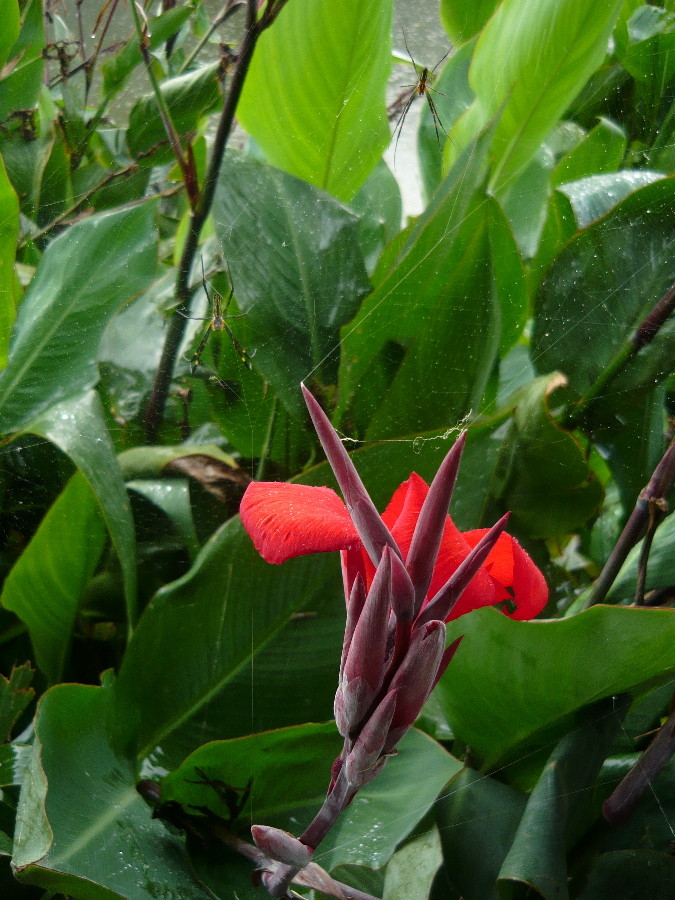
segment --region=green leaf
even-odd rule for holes
[[[5,433],[16,431],[40,413],[72,394],[85,391],[97,381],[96,359],[100,337],[109,318],[123,303],[145,288],[152,280],[156,263],[155,203],[144,203],[137,207],[96,216],[73,226],[49,245],[19,310],[14,328],[9,364],[0,377],[0,430]]]
[[[100,507],[102,515],[119,558],[123,576],[129,626],[133,627],[136,616],[136,550],[134,526],[127,495],[113,445],[105,424],[103,411],[97,393],[92,391],[82,397],[68,400],[51,408],[25,427],[24,431],[40,435],[54,444],[72,459],[87,481]]]
[[[440,5],[441,20],[445,29],[454,44],[463,44],[481,31],[501,0],[474,0],[470,3],[466,3],[465,0],[441,0]]]
[[[0,744],[9,741],[14,724],[30,702],[34,695],[34,690],[29,686],[34,673],[31,666],[27,663],[20,666],[13,666],[9,678],[0,674]]]
[[[23,6],[20,33],[7,53],[9,73],[0,80],[0,121],[4,121],[17,110],[30,110],[36,105],[43,82],[45,63],[42,53],[46,42],[42,0],[28,0]],[[11,7],[16,5],[10,3],[7,12],[3,11],[3,39],[5,39],[5,15],[9,15],[9,26],[7,37],[14,34],[13,20],[14,14]]]
[[[218,80],[220,63],[212,64],[165,81],[161,84],[160,89],[179,137],[195,130],[201,118],[220,104],[222,100]],[[167,136],[154,94],[148,94],[139,98],[134,105],[129,116],[129,127],[127,131],[127,140],[130,152],[135,157],[158,144],[167,144]],[[175,160],[168,144],[158,159],[165,162]],[[158,162],[157,155],[152,155],[153,165]]]
[[[138,39],[135,34],[128,41],[120,52],[102,65],[104,91],[112,97],[122,88],[128,76],[142,60]],[[190,4],[186,6],[170,9],[158,16],[148,20],[149,42],[151,51],[162,47],[173,35],[177,33],[190,16],[193,10]]]
[[[96,501],[84,477],[78,473],[71,480],[43,519],[37,531],[11,571],[4,584],[1,600],[3,606],[16,614],[27,625],[38,666],[52,684],[60,680],[68,654],[77,611],[87,585],[97,566],[104,544],[105,532]]]
[[[254,364],[272,384],[289,410],[304,422],[306,416],[299,389],[300,381],[312,374],[325,384],[335,383],[340,327],[354,315],[359,299],[369,290],[359,242],[358,219],[342,204],[313,187],[278,170],[247,157],[231,153],[223,160],[213,212],[217,233],[231,269],[238,305],[247,315],[247,324],[256,339]],[[249,253],[251,246],[257,246],[256,254]],[[294,348],[292,355],[285,352],[290,345]]]
[[[9,180],[2,158],[0,156],[0,207],[2,214],[0,221],[0,370],[7,362],[10,335],[20,294],[20,290],[14,270],[14,261],[19,230],[19,208],[18,199]]]
[[[675,513],[671,513],[657,528],[650,550],[645,585],[646,592],[675,585],[675,556],[672,551],[675,539]],[[613,603],[623,600],[632,600],[635,593],[641,553],[643,549],[643,541],[640,541],[629,553],[617,577],[607,595],[607,601]]]
[[[578,145],[568,152],[557,164],[552,174],[552,184],[557,185],[567,182],[572,182],[585,177],[616,172],[619,168],[624,156],[627,140],[624,130],[610,119],[601,117],[599,122]]]
[[[578,896],[578,900],[605,900],[609,897],[648,897],[652,900],[671,900],[671,886],[675,881],[675,858],[669,854],[646,848],[625,850],[601,854],[592,869],[585,889]]]
[[[655,182],[632,193],[600,220],[588,227],[567,244],[550,268],[537,297],[535,326],[532,345],[532,357],[538,372],[563,371],[574,391],[582,396],[626,342],[631,334],[675,280],[675,262],[671,251],[675,233],[675,179],[669,178]],[[622,388],[637,390],[651,389],[671,372],[675,349],[675,333],[667,325],[652,343],[644,348],[637,358],[624,367]],[[603,391],[601,410],[605,416],[624,402],[624,395],[616,383]]]
[[[468,150],[439,188],[429,207],[409,232],[394,261],[372,294],[365,299],[355,319],[343,330],[339,404],[336,417],[372,439],[390,438],[456,422],[479,404],[498,346],[497,305],[492,293],[489,236],[489,206],[480,188],[485,174],[487,135],[473,149]],[[448,359],[452,360],[453,369],[448,372]]]
[[[197,556],[200,546],[194,523],[190,498],[190,488],[187,479],[172,478],[168,480],[154,480],[146,479],[127,482],[127,488],[143,497],[163,512],[175,528],[187,548],[191,561]]]
[[[480,36],[471,65],[469,80],[476,97],[475,103],[460,122],[463,140],[456,128],[452,134],[462,146],[495,116],[499,117],[492,146],[493,160],[491,186],[497,190],[505,187],[513,176],[527,163],[605,56],[608,41],[623,0],[611,0],[590,4],[585,0],[513,0],[499,6]],[[450,151],[452,146],[449,141],[446,150]]]
[[[125,655],[115,688],[116,734],[128,753],[145,753],[164,742],[223,691],[245,667],[253,664],[256,653],[286,626],[294,612],[313,610],[330,584],[337,584],[334,568],[338,560],[330,555],[292,560],[278,568],[262,561],[237,518],[227,522],[205,546],[189,573],[160,591],[145,610]],[[193,743],[200,738],[194,728],[185,733],[185,741]]]
[[[394,853],[385,871],[384,900],[427,900],[434,877],[442,861],[441,845],[438,830],[434,828],[415,836],[401,848]]]
[[[19,786],[23,783],[25,772],[28,766],[32,752],[32,745],[15,742],[0,744],[0,787]],[[25,707],[32,697],[33,690],[22,692],[30,695],[24,703],[21,697],[17,705]],[[1,691],[4,693],[4,683]],[[8,855],[11,855],[11,847]]]
[[[386,86],[391,66],[390,43],[393,0],[365,4],[359,0],[295,0],[283,8],[273,26],[260,36],[237,110],[238,119],[263,149],[268,162],[347,202],[354,196],[376,164],[389,141],[389,131],[384,103]]]
[[[247,804],[245,815],[247,821],[272,825],[297,833],[307,826],[321,806],[330,778],[331,765],[342,749],[342,741],[333,722],[322,725],[306,725],[257,734],[229,741],[213,741],[199,748],[161,782],[161,803],[175,801],[187,808],[204,807],[222,818],[228,817],[222,801],[203,777],[218,779],[241,792],[252,778],[255,785]],[[324,840],[314,858],[322,867],[331,870],[337,865],[350,864],[378,867],[386,863],[400,842],[424,816],[447,780],[462,766],[429,737],[413,729],[401,741],[398,755],[388,761],[382,773],[360,792]]]
[[[435,806],[435,811],[446,869],[454,887],[468,900],[497,900],[496,883],[500,868],[511,844],[526,804],[526,797],[515,789],[466,766],[452,779]]]
[[[577,181],[566,183],[559,186],[558,191],[566,196],[570,201],[579,231],[602,217],[628,196],[639,189],[664,178],[662,173],[645,170],[623,170],[612,174],[590,175]]]
[[[8,59],[10,51],[19,34],[20,28],[20,17],[18,0],[0,0],[0,17],[3,23],[3,28],[0,34],[0,68],[3,67]]]
[[[439,697],[456,736],[472,747],[487,769],[521,758],[526,765],[525,755],[544,748],[571,730],[574,711],[603,698],[628,691],[636,694],[673,676],[675,669],[672,648],[675,637],[675,618],[671,610],[596,606],[580,614],[563,620],[517,622],[490,608],[476,611],[448,624],[449,641],[463,633],[464,639],[446,674],[439,683]],[[517,768],[502,772],[505,777],[512,777]]]
[[[181,845],[152,814],[135,789],[135,773],[131,764],[115,755],[106,740],[107,690],[84,685],[63,685],[48,690],[39,703],[32,760],[21,795],[17,818],[13,864],[20,880],[40,886],[44,889],[90,900],[112,900],[121,896],[133,900],[151,900],[174,893],[186,900],[203,900],[207,896],[193,879],[181,857]]]
[[[516,883],[521,883],[522,889],[529,892],[533,887],[544,900],[557,900],[567,894],[568,870],[567,853],[571,846],[586,830],[599,814],[592,793],[601,766],[621,725],[621,717],[613,710],[614,697],[584,711],[575,729],[561,740],[548,761],[529,797],[513,841],[499,872],[499,881],[504,889],[502,896],[517,897]]]
[[[654,79],[661,91],[675,73],[675,68],[672,57],[675,50],[675,16],[672,9],[668,10],[655,5],[644,5],[639,7],[628,20],[625,34],[628,40],[617,40],[616,49],[616,56],[624,67],[635,79],[647,82]]]
[[[548,538],[561,537],[579,528],[597,512],[602,502],[603,490],[593,470],[589,467],[584,449],[573,435],[559,427],[551,415],[550,398],[555,389],[565,383],[559,375],[536,379],[521,389],[516,396],[516,409],[511,428],[503,442],[496,484],[492,487],[505,508],[512,511],[512,526],[533,538]]]

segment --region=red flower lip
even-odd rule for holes
[[[381,517],[377,512],[339,439],[313,397],[306,390],[305,395],[312,417],[319,420],[317,428],[348,505],[330,488],[275,482],[252,483],[246,490],[240,508],[241,519],[258,552],[268,562],[278,564],[299,555],[342,550],[343,574],[347,600],[357,575],[361,576],[367,592],[370,588],[385,545],[404,563],[414,594],[408,621],[425,611],[424,621],[429,621],[433,601],[434,619],[449,621],[478,608],[508,601],[507,615],[516,619],[532,619],[545,607],[549,594],[543,575],[514,538],[504,532],[498,535],[483,563],[467,583],[458,599],[439,615],[444,601],[435,599],[488,532],[487,528],[461,533],[446,512],[464,444],[464,435],[458,440],[442,464],[431,488],[415,473],[397,489]],[[398,600],[405,591],[404,579],[399,571],[399,589],[394,592]],[[397,618],[404,613],[396,609]]]

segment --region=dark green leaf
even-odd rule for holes
[[[186,900],[202,900],[206,896],[189,873],[182,856],[180,842],[166,831],[161,823],[151,818],[151,812],[136,791],[133,766],[116,756],[106,741],[107,690],[81,685],[62,685],[48,691],[40,702],[36,724],[36,740],[18,811],[13,863],[20,879],[69,896],[98,900],[112,900],[121,896],[133,900],[150,900],[176,893]]]
[[[400,849],[394,853],[385,871],[384,900],[427,900],[434,877],[442,861],[441,845],[438,830],[434,828],[415,836]]]
[[[557,185],[567,182],[573,182],[583,178],[617,171],[623,159],[627,141],[625,131],[611,120],[602,117],[599,122],[578,145],[568,152],[557,164],[552,174],[552,184]]]
[[[357,0],[295,0],[283,8],[274,24],[259,40],[237,111],[240,122],[262,147],[269,162],[344,201],[351,200],[379,160],[390,138],[384,103],[385,86],[391,69],[390,45],[392,0],[370,5]]]
[[[672,855],[648,849],[635,849],[602,854],[591,871],[589,882],[582,893],[578,895],[578,900],[606,900],[610,897],[620,897],[624,900],[643,900],[646,896],[651,900],[671,900],[673,883],[675,883],[675,859]]]
[[[191,570],[183,578],[166,587],[151,602],[142,617],[125,656],[116,686],[116,732],[128,753],[146,753],[166,739],[219,694],[250,663],[256,653],[286,625],[293,613],[312,608],[335,577],[334,560],[329,555],[291,560],[278,569],[261,560],[237,518],[226,523],[206,545]],[[192,740],[199,739],[193,729]]]
[[[162,782],[161,802],[176,800],[186,807],[206,807],[222,818],[228,818],[227,809],[216,793],[203,777],[216,778],[240,792],[252,777],[255,785],[246,810],[246,820],[262,824],[271,824],[299,834],[321,807],[330,778],[331,765],[343,746],[333,722],[324,725],[308,725],[262,733],[229,741],[214,741],[199,748]],[[377,867],[386,863],[398,844],[424,816],[447,780],[460,769],[460,764],[429,737],[412,729],[401,742],[398,755],[389,761],[381,774],[361,791],[322,843],[314,859],[326,870],[347,863]]]
[[[16,614],[27,625],[38,666],[52,684],[60,680],[69,650],[70,641],[79,605],[90,578],[95,570],[104,545],[105,532],[96,501],[87,482],[81,474],[76,474],[48,512],[34,536],[5,581],[1,599],[2,605]]]
[[[271,383],[289,410],[303,421],[305,414],[298,383],[313,373],[324,384],[335,383],[340,327],[354,315],[359,300],[369,288],[359,244],[358,219],[336,200],[297,179],[250,158],[234,153],[227,155],[222,166],[213,212],[218,236],[231,269],[238,306],[246,313],[256,355],[254,363]],[[284,352],[291,345],[293,354]]]
[[[492,293],[488,221],[490,204],[480,190],[485,171],[486,138],[464,156],[439,188],[431,204],[411,230],[395,261],[373,293],[367,297],[354,321],[343,330],[338,419],[374,439],[398,436],[457,422],[479,404],[498,346],[497,305]]]
[[[613,698],[586,709],[572,732],[562,739],[551,756],[529,797],[512,843],[499,873],[499,882],[504,889],[499,896],[518,897],[516,885],[535,890],[544,900],[555,900],[566,895],[568,879],[567,852],[594,820],[599,811],[593,802],[592,791],[602,763],[621,724],[621,716],[613,712]]]
[[[5,121],[15,110],[29,110],[35,106],[43,83],[45,63],[42,55],[45,42],[45,31],[43,13],[43,5],[41,0],[27,0],[22,11],[22,21],[19,35],[6,54],[2,54],[8,61],[8,73],[0,82],[0,121]],[[3,30],[3,40],[8,40],[15,32],[13,21],[17,4],[12,0],[2,12]],[[9,25],[6,33],[4,26],[6,20]]]
[[[550,412],[551,396],[556,388],[565,385],[559,376],[537,378],[521,389],[515,397],[516,409],[511,427],[503,442],[496,484],[493,489],[506,509],[512,511],[512,525],[530,537],[542,539],[562,536],[580,527],[598,511],[603,497],[602,487],[588,464],[584,450],[575,437],[557,425]]]
[[[134,527],[127,495],[113,445],[106,427],[102,408],[97,394],[92,391],[79,398],[68,400],[51,408],[25,427],[25,431],[40,435],[50,441],[71,458],[86,479],[100,507],[102,515],[118,555],[123,575],[128,618],[130,625],[134,624],[136,613],[136,551]]]
[[[649,555],[645,591],[657,590],[675,585],[675,555],[672,551],[675,544],[675,513],[671,513],[659,526],[654,536]],[[608,602],[616,602],[620,600],[633,600],[643,542],[639,542],[630,552],[607,596]]]
[[[469,768],[464,768],[451,781],[436,805],[435,810],[446,870],[453,885],[466,900],[497,900],[496,881],[503,861],[512,842],[526,804],[526,797],[515,789]]]
[[[200,119],[208,112],[213,110],[222,101],[218,80],[220,64],[215,63],[165,81],[161,85],[160,89],[178,134],[182,135],[195,130]],[[136,156],[161,143],[166,144],[164,154],[159,158],[163,161],[173,161],[174,157],[168,145],[166,133],[154,95],[150,94],[139,98],[134,105],[129,116],[129,127],[127,133],[127,141],[131,154]],[[153,156],[153,163],[157,163],[157,157]]]
[[[19,206],[17,197],[7,175],[3,161],[0,156],[0,207],[3,211],[0,223],[0,257],[3,261],[0,271],[0,369],[6,365],[11,330],[20,293],[20,289],[14,271],[12,263],[14,259],[19,229]]]
[[[29,664],[18,666],[13,666],[9,678],[0,674],[0,743],[9,741],[14,724],[34,696],[34,691],[30,684],[34,673]]]
[[[14,328],[9,364],[0,377],[0,428],[4,433],[16,431],[40,413],[65,398],[92,386],[97,380],[96,361],[99,339],[112,313],[152,281],[156,262],[155,203],[145,203],[135,208],[96,216],[73,226],[48,247],[19,310]]]
[[[675,670],[672,648],[675,637],[675,616],[668,610],[598,606],[564,620],[517,622],[492,609],[479,610],[448,624],[449,640],[463,633],[465,637],[438,689],[444,709],[456,735],[472,746],[488,769],[508,759],[528,761],[524,755],[548,746],[570,730],[573,712],[599,699],[628,691],[636,693],[672,677]],[[514,769],[501,774],[510,778]]]
[[[565,247],[550,269],[539,291],[532,351],[533,360],[539,372],[562,370],[574,391],[584,394],[658,300],[675,281],[675,261],[671,252],[675,233],[675,179],[662,179],[631,194],[601,219],[583,231]],[[665,329],[657,341],[645,347],[639,357],[626,367],[624,374],[633,390],[650,389],[672,371],[672,361],[675,355],[675,335]],[[622,404],[622,394],[615,395],[613,390],[603,392],[602,405],[605,412]]]

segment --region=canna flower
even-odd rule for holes
[[[240,509],[242,521],[260,555],[269,563],[280,564],[293,557],[319,552],[341,551],[343,577],[347,607],[356,578],[360,577],[367,593],[373,582],[382,551],[373,550],[357,525],[358,520],[334,491],[328,488],[276,482],[254,482],[247,487]],[[464,441],[462,436],[439,469],[443,490],[436,516],[436,535],[432,535],[433,524],[421,518],[431,488],[414,472],[395,492],[381,517],[381,543],[388,543],[394,553],[404,564],[417,589],[416,599],[410,601],[410,615],[427,607],[487,533],[487,528],[461,533],[446,512]],[[542,574],[516,540],[506,533],[501,533],[483,563],[455,602],[439,618],[447,622],[480,607],[501,604],[502,611],[511,618],[524,620],[533,618],[545,607],[549,592]],[[315,401],[306,393],[308,405]],[[435,537],[439,544],[434,551]]]
[[[382,516],[378,513],[336,432],[312,395],[302,386],[307,407],[345,501],[331,489],[284,483],[250,483],[239,506],[242,521],[263,559],[276,565],[299,555],[340,550],[347,616],[335,707],[336,726],[344,738],[343,750],[334,763],[325,803],[299,839],[260,825],[252,828],[255,843],[272,858],[262,875],[263,881],[272,897],[284,897],[293,878],[358,791],[379,773],[414,720],[456,651],[460,638],[446,648],[446,622],[486,605],[501,605],[503,613],[517,619],[531,619],[545,607],[548,594],[543,576],[516,540],[504,533],[507,515],[490,529],[460,533],[447,513],[465,439],[462,434],[442,463],[430,487],[415,472],[397,489]]]

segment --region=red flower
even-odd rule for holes
[[[345,591],[348,598],[357,573],[362,576],[367,591],[372,583],[376,568],[364,547],[346,506],[334,491],[328,488],[293,484],[260,482],[250,484],[242,500],[240,512],[243,523],[261,556],[268,562],[278,564],[297,556],[319,552],[341,550]],[[470,582],[445,619],[449,621],[479,607],[506,602],[506,614],[517,619],[529,619],[537,615],[547,603],[548,591],[542,574],[514,538],[502,532],[479,570]],[[412,539],[429,486],[414,472],[395,492],[381,518],[395,540],[404,563],[407,562]],[[422,606],[435,596],[488,530],[482,529],[461,533],[447,515],[430,585]]]

